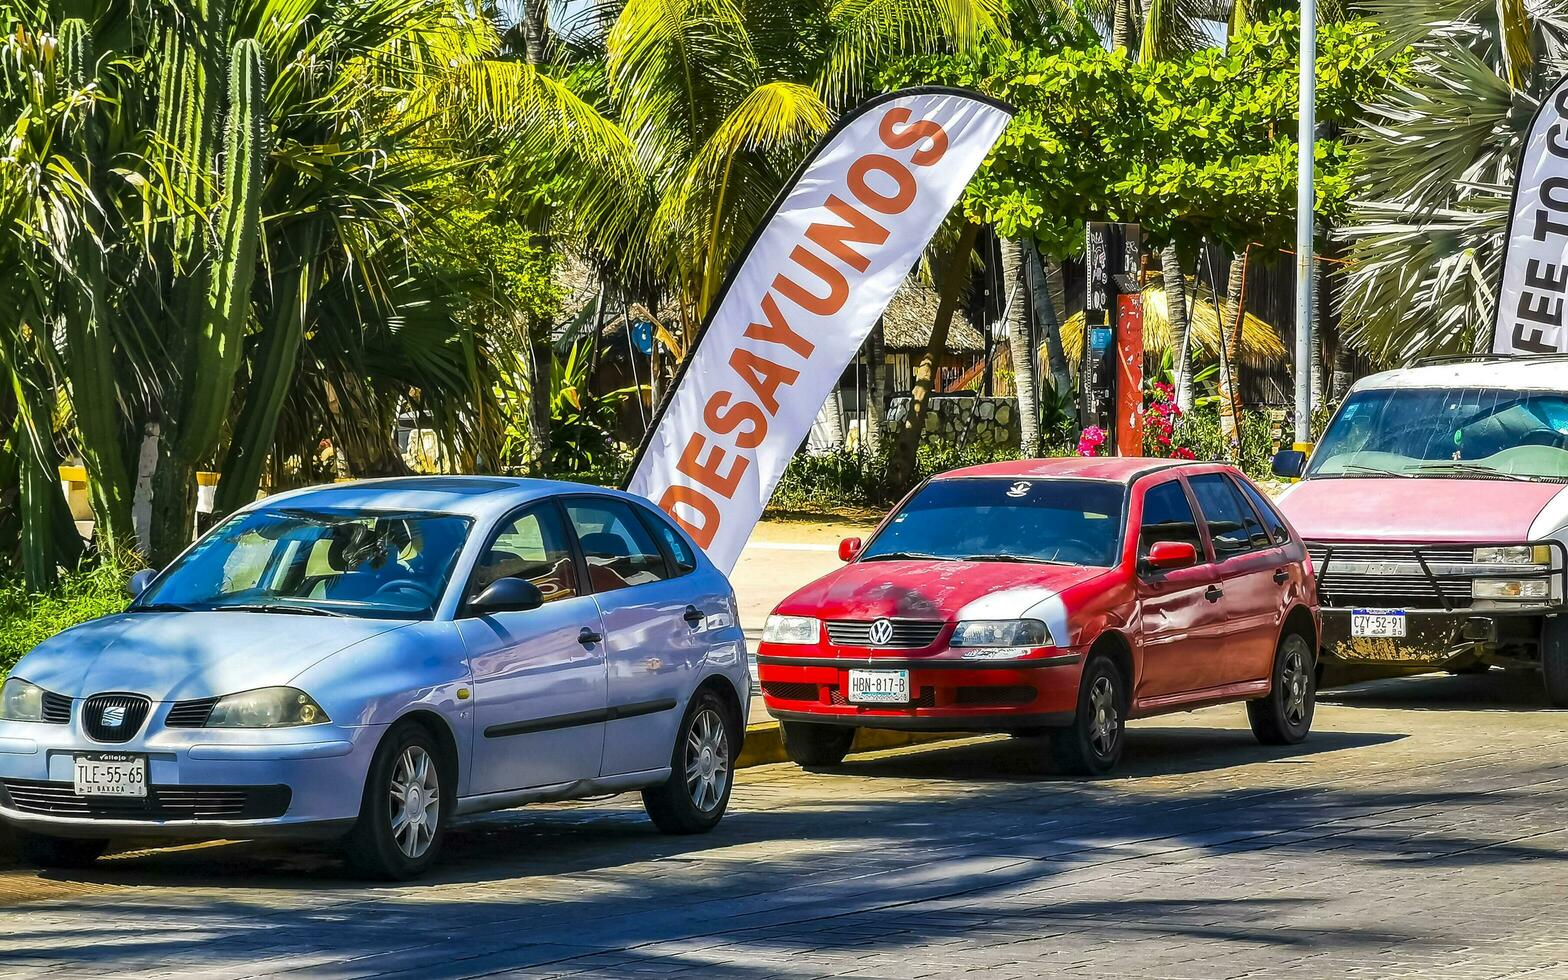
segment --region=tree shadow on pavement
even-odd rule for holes
[[[1427,674],[1362,682],[1344,687],[1318,691],[1319,703],[1348,707],[1444,711],[1507,711],[1530,712],[1554,710],[1546,700],[1540,674],[1534,671],[1495,669],[1482,674],[1451,675],[1446,673]]]

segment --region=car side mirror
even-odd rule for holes
[[[157,571],[150,568],[143,568],[132,574],[126,586],[126,590],[130,598],[135,599],[143,593],[157,575]]]
[[[495,580],[468,604],[471,612],[481,615],[532,610],[544,605],[544,597],[539,588],[528,580],[514,577],[506,577]]]
[[[1271,468],[1274,475],[1282,478],[1295,479],[1299,478],[1304,472],[1307,460],[1306,452],[1292,449],[1279,451],[1272,459]]]
[[[862,539],[858,537],[851,537],[840,540],[838,553],[841,561],[848,562],[855,560],[863,549]]]
[[[1152,544],[1145,562],[1150,569],[1166,571],[1189,567],[1198,564],[1198,555],[1195,546],[1189,542],[1162,541]]]

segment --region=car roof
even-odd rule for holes
[[[499,476],[434,475],[363,480],[310,487],[284,492],[259,500],[252,506],[362,510],[424,511],[478,517],[496,516],[524,503],[551,495],[572,492],[586,492],[631,497],[617,490],[565,481]]]
[[[1130,483],[1146,473],[1183,466],[1185,461],[1145,457],[1070,457],[1002,461],[960,468],[940,474],[932,479],[945,479],[975,477],[1016,478],[1068,478],[1095,479],[1125,483]]]
[[[1428,364],[1382,372],[1362,379],[1355,384],[1352,390],[1436,387],[1498,387],[1512,389],[1557,391],[1568,392],[1568,355],[1522,355]]]

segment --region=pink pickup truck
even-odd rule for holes
[[[1550,702],[1568,707],[1568,609],[1564,602],[1568,553],[1568,354],[1503,358],[1480,357],[1386,372],[1357,382],[1331,421],[1309,462],[1301,452],[1283,451],[1273,461],[1276,475],[1303,478],[1281,497],[1278,505],[1306,541],[1318,581],[1323,623],[1321,664],[1331,675],[1346,679],[1432,670],[1481,671],[1490,667],[1541,670]]]

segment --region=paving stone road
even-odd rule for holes
[[[327,847],[249,843],[121,853],[87,876],[0,871],[0,975],[212,978],[527,975],[761,977],[1216,977],[1568,977],[1568,713],[1540,710],[1532,679],[1494,673],[1485,677],[1429,677],[1364,685],[1324,697],[1314,738],[1294,751],[1256,747],[1235,705],[1135,724],[1121,777],[1092,783],[1060,778],[1036,762],[1043,747],[1028,740],[976,739],[858,757],[829,775],[775,765],[742,772],[730,818],[708,837],[673,839],[654,834],[631,798],[509,812],[461,828],[438,875],[418,884],[372,887],[351,881]]]

